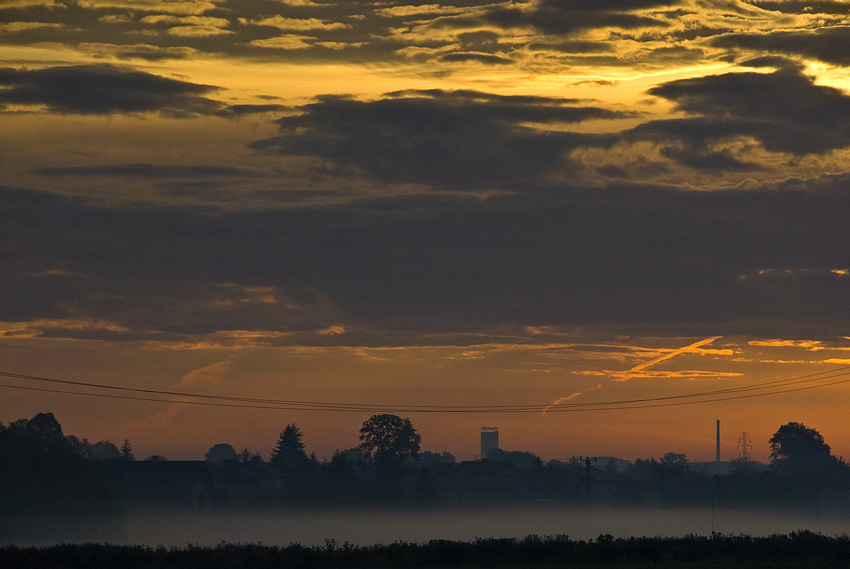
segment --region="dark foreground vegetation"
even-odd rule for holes
[[[257,569],[269,568],[306,569],[504,568],[671,567],[717,568],[722,567],[774,568],[797,567],[846,567],[850,561],[850,540],[847,536],[831,537],[804,531],[796,533],[759,538],[714,534],[710,537],[696,536],[677,538],[616,538],[603,534],[594,540],[579,541],[563,536],[546,537],[530,536],[523,539],[479,539],[472,542],[437,540],[422,544],[397,543],[359,547],[327,541],[322,547],[306,547],[296,544],[280,547],[257,544],[221,544],[215,547],[158,548],[96,544],[58,545],[44,548],[8,546],[0,549],[0,566],[11,569],[22,568],[66,569],[100,567],[132,569],[154,568]]]

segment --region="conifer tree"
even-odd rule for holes
[[[125,439],[120,449],[121,457],[122,460],[130,461],[134,461],[135,457],[130,443],[129,439]]]
[[[287,468],[292,468],[307,461],[307,456],[304,450],[305,446],[302,440],[302,431],[294,424],[288,424],[281,433],[276,445],[271,454],[270,462],[274,465]]]

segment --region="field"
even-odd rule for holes
[[[22,547],[11,545],[0,548],[0,567],[9,568],[69,569],[108,568],[135,569],[217,569],[254,569],[277,568],[300,569],[505,568],[744,568],[847,567],[850,562],[850,538],[843,536],[832,537],[806,531],[761,537],[721,535],[670,538],[650,537],[615,538],[605,534],[590,540],[573,540],[566,536],[528,536],[522,539],[477,539],[469,542],[436,540],[418,544],[401,542],[382,545],[358,546],[328,540],[321,546],[308,547],[296,544],[281,547],[259,544],[222,544],[212,547],[191,546],[176,548],[96,544],[63,544],[44,547]]]

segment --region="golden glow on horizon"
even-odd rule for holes
[[[663,375],[650,382],[640,381],[599,383],[598,377],[580,375],[576,366],[610,362],[613,354],[605,349],[593,355],[593,347],[574,344],[558,348],[525,346],[516,351],[476,346],[476,358],[465,357],[466,348],[442,347],[371,349],[320,347],[213,349],[172,352],[174,363],[164,370],[161,358],[147,358],[136,365],[137,380],[120,371],[136,350],[127,350],[118,360],[103,343],[41,339],[37,344],[20,344],[15,357],[7,360],[11,366],[20,367],[32,351],[43,352],[50,344],[63,345],[69,350],[63,359],[65,369],[87,369],[85,362],[95,358],[101,366],[113,360],[117,374],[104,367],[103,384],[125,376],[127,382],[178,390],[189,385],[220,393],[238,391],[248,396],[281,395],[292,399],[397,402],[498,404],[562,399],[564,386],[574,387],[565,402],[598,393],[604,399],[623,399],[695,391],[715,386],[718,378],[736,368],[737,377],[728,377],[723,385],[749,385],[770,378],[773,372],[785,378],[808,366],[843,365],[829,348],[819,361],[790,364],[762,364],[754,357],[746,361],[721,354],[681,353],[671,363],[681,360],[678,370],[693,369],[693,357],[705,363],[702,376],[694,375],[687,388]],[[730,432],[745,430],[766,440],[780,423],[799,419],[820,429],[837,453],[846,453],[850,440],[841,438],[841,412],[837,397],[811,391],[765,399],[771,406],[753,406],[745,400],[711,404],[687,411],[672,407],[663,414],[640,410],[572,415],[545,413],[546,424],[527,417],[499,416],[500,430],[504,432],[505,448],[534,451],[547,458],[568,458],[573,454],[610,454],[632,459],[659,456],[668,451],[685,452],[693,461],[712,457],[712,417],[722,417]],[[150,403],[91,404],[78,398],[66,401],[48,395],[38,396],[4,390],[5,409],[17,409],[22,417],[47,409],[55,411],[67,432],[98,439],[122,440],[128,436],[148,454],[163,454],[171,458],[200,456],[211,444],[226,441],[240,448],[262,449],[285,422],[297,422],[307,434],[308,447],[327,457],[346,444],[346,434],[366,418],[355,413],[331,422],[339,426],[332,429],[324,416],[303,412],[252,411],[252,428],[225,427],[214,429],[190,452],[198,421],[240,417],[239,411],[157,409]],[[456,421],[412,413],[411,418],[423,434],[427,450],[448,450],[461,458],[471,457],[475,450],[475,425],[485,418],[471,416],[462,422],[470,432],[463,436]],[[645,347],[620,345],[625,370],[636,367]],[[750,346],[744,343],[735,350],[767,350],[792,353],[807,349],[796,345]],[[670,432],[660,438],[650,436],[651,430],[676,423],[679,433],[706,431],[693,439]],[[73,409],[99,409],[98,421],[86,427]],[[571,440],[587,436],[583,449],[550,436],[567,431]],[[606,425],[629,425],[615,440],[608,438]],[[800,414],[801,406],[812,400],[818,401],[816,417],[810,411]],[[528,372],[543,362],[553,373],[533,375]],[[320,379],[330,375],[336,379],[331,385]],[[736,339],[726,339],[726,346],[737,345]],[[18,419],[5,412],[3,421]]]

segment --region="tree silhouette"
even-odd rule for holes
[[[432,505],[434,503],[435,499],[431,475],[428,469],[423,464],[419,470],[417,478],[416,491],[414,498],[414,500],[417,505],[424,506]]]
[[[675,469],[688,469],[688,460],[686,454],[683,453],[667,452],[663,456],[660,462],[664,466]]]
[[[327,498],[334,506],[352,504],[357,497],[358,487],[355,469],[355,462],[344,452],[337,449],[329,462],[325,462],[321,467],[325,478],[327,494]]]
[[[420,449],[421,436],[416,432],[409,419],[390,414],[378,414],[373,416],[364,422],[360,430],[360,442],[359,448],[364,457],[369,457],[377,463],[384,461],[409,457],[416,459]]]
[[[130,461],[134,461],[135,459],[134,453],[131,446],[129,439],[125,439],[120,449],[121,457],[122,460]]]
[[[70,447],[70,446],[63,433],[61,425],[55,418],[52,412],[46,413],[38,413],[29,420],[23,419],[14,422],[10,424],[10,428],[15,429],[22,429],[34,436],[43,446],[46,450],[56,450],[57,447]]]
[[[248,462],[261,461],[262,459],[259,453],[248,451],[250,450],[244,447],[242,451],[239,455],[240,462]]]
[[[71,448],[73,452],[89,459],[98,460],[112,460],[121,458],[120,450],[114,444],[107,440],[102,440],[92,444],[85,438],[81,439],[74,435],[68,435],[64,437],[65,439],[65,444]]]
[[[102,440],[92,444],[89,453],[89,458],[97,460],[117,460],[121,458],[121,453],[117,446],[111,442],[106,440]]]
[[[390,414],[378,414],[364,422],[360,430],[360,442],[359,449],[365,461],[373,463],[375,468],[375,479],[377,495],[381,501],[390,502],[400,501],[404,498],[401,485],[404,474],[404,460],[409,457],[416,460],[419,452],[421,437],[413,427],[409,419]]]
[[[806,477],[813,478],[828,475],[842,469],[844,463],[832,455],[830,447],[818,431],[796,422],[789,422],[779,428],[769,441],[771,450],[771,465],[782,475],[794,477]]]
[[[0,430],[0,507],[4,512],[69,511],[76,508],[93,508],[102,506],[107,499],[108,492],[95,476],[90,463],[74,444],[62,434],[62,427],[51,413],[39,413],[31,419],[21,419]]]
[[[222,468],[228,460],[238,460],[239,456],[231,445],[227,443],[218,443],[210,448],[205,455],[205,460],[209,466],[218,469]]]
[[[270,461],[273,465],[284,468],[293,468],[305,463],[308,459],[304,450],[305,446],[301,439],[303,435],[300,429],[294,424],[288,424],[282,431],[274,449],[272,450]]]

